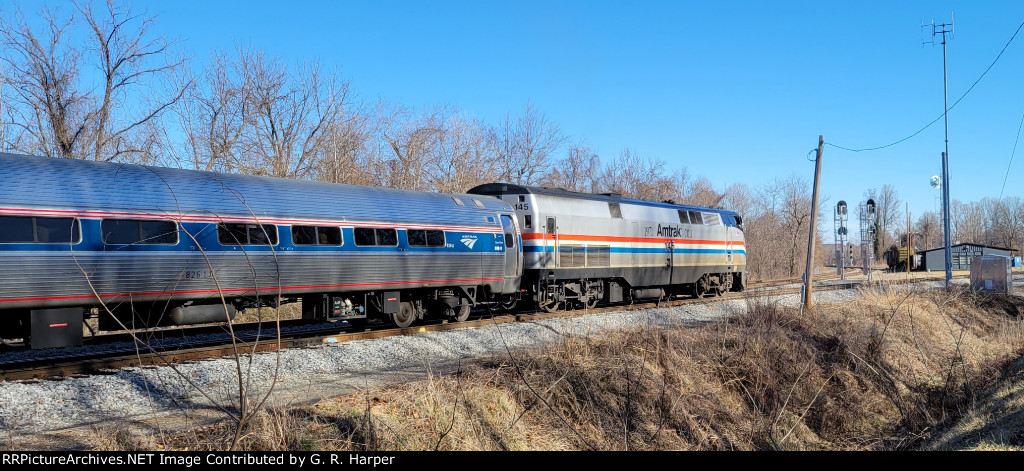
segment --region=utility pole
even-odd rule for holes
[[[952,276],[950,220],[949,199],[949,175],[948,168],[949,150],[948,127],[948,102],[947,79],[947,46],[946,33],[953,35],[953,17],[951,12],[951,23],[937,25],[932,21],[933,45],[935,35],[942,34],[943,58],[944,108],[945,134],[945,150],[942,154],[942,185],[944,240],[944,254],[946,270],[945,284],[946,288],[950,288]]]
[[[819,140],[815,162],[815,173],[813,182],[812,203],[809,232],[807,258],[805,269],[804,292],[804,297],[803,304],[805,309],[809,310],[811,306],[811,289],[813,277],[812,267],[814,255],[814,249],[816,237],[816,230],[820,180],[824,140],[823,135],[819,135]]]
[[[911,268],[911,263],[913,255],[912,250],[911,227],[911,220],[909,210],[909,203],[906,203],[907,227],[907,276],[909,280]]]

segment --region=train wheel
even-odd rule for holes
[[[392,320],[395,325],[402,328],[409,327],[416,318],[416,314],[411,302],[402,302],[398,311],[392,314]]]
[[[594,309],[597,305],[600,299],[595,296],[591,296],[585,304],[586,309]]]
[[[546,301],[539,304],[540,309],[544,311],[549,313],[558,311],[561,303],[557,301],[551,300]]]
[[[454,320],[458,322],[462,322],[466,321],[469,317],[471,312],[471,306],[468,304],[463,304],[456,310],[453,309],[453,312],[452,316]]]
[[[506,311],[510,312],[514,310],[517,304],[517,299],[511,295],[506,298],[502,298],[499,304],[500,308]]]
[[[703,275],[695,284],[695,294],[697,298],[703,298],[709,291],[709,285],[707,275]]]

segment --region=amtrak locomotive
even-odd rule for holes
[[[469,193],[496,196],[514,208],[522,233],[525,269],[522,284],[540,308],[550,311],[565,307],[593,307],[602,302],[614,303],[634,299],[648,299],[683,294],[701,296],[729,291],[742,291],[745,286],[745,245],[740,216],[731,211],[623,198],[616,194],[586,194],[557,189],[528,187],[498,183],[491,183],[472,188]]]
[[[700,295],[744,288],[745,251],[740,217],[728,211],[495,183],[454,195],[132,165],[0,154],[4,185],[0,197],[0,339],[43,348],[81,344],[84,319],[97,316],[101,331],[229,321],[238,309],[301,301],[302,317],[360,323],[381,318],[403,327],[429,315],[464,321],[475,307],[511,310],[519,303],[552,310],[682,294]]]

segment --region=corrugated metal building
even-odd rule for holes
[[[979,257],[985,255],[1000,255],[1010,257],[1011,253],[1010,249],[1004,248],[987,246],[979,244],[962,243],[951,246],[952,270],[970,270],[971,260],[975,257]],[[923,268],[928,271],[945,271],[944,254],[944,247],[938,247],[921,252],[924,255]]]

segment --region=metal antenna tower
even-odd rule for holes
[[[949,150],[948,127],[948,110],[947,61],[946,34],[953,35],[954,27],[953,15],[951,12],[951,23],[935,24],[933,19],[931,24],[933,43],[936,35],[942,34],[943,58],[944,108],[945,134],[945,150],[942,154],[942,185],[944,241],[944,255],[946,271],[945,286],[949,290],[952,277],[950,220],[949,199],[949,191],[950,181],[948,168]]]

